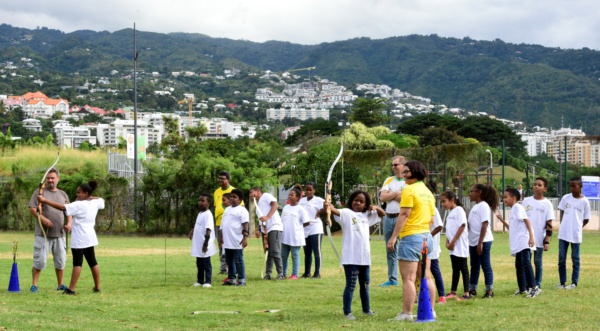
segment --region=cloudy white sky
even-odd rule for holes
[[[0,23],[6,23],[17,27],[34,28],[43,26],[68,32],[83,29],[111,32],[132,27],[135,21],[138,30],[164,33],[173,32],[203,33],[212,37],[222,37],[255,41],[277,40],[303,44],[315,44],[358,37],[370,37],[375,39],[412,34],[436,34],[443,37],[468,37],[480,40],[502,39],[506,42],[539,44],[550,47],[600,49],[600,7],[595,0],[371,0],[146,0],[30,0],[26,1],[0,0]]]

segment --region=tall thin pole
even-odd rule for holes
[[[565,156],[564,161],[564,169],[565,167],[564,174],[564,179],[563,184],[564,188],[563,192],[568,192],[568,151],[567,140],[567,136],[565,136],[564,139],[564,152]]]
[[[134,54],[133,52],[134,68],[133,78],[134,84],[134,193],[133,191],[134,199],[134,220],[138,225],[137,194],[137,185],[138,163],[138,158],[137,125],[137,63],[138,53],[136,43],[136,26],[134,22],[133,29],[133,34]]]

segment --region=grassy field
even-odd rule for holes
[[[463,302],[450,301],[445,305],[436,305],[437,323],[420,324],[389,322],[401,309],[401,292],[399,287],[381,288],[376,286],[386,280],[384,241],[372,240],[371,303],[378,316],[368,317],[360,315],[360,301],[356,290],[353,306],[357,321],[348,321],[343,318],[341,298],[344,286],[344,277],[325,237],[323,242],[325,263],[321,279],[302,279],[295,281],[263,281],[259,279],[263,257],[259,239],[252,239],[244,253],[246,262],[248,286],[241,288],[219,286],[223,276],[215,275],[212,289],[190,287],[195,280],[195,259],[189,256],[190,240],[184,238],[99,236],[100,246],[96,249],[102,275],[102,293],[92,293],[93,284],[89,270],[85,264],[75,297],[65,296],[54,290],[56,286],[51,259],[39,282],[39,294],[30,294],[32,233],[0,233],[0,279],[8,289],[12,259],[9,247],[14,239],[19,241],[18,261],[21,293],[1,292],[0,297],[0,330],[111,330],[128,329],[151,330],[327,330],[336,329],[377,330],[393,328],[444,330],[468,329],[473,330],[553,330],[557,329],[586,330],[596,329],[600,306],[600,233],[586,231],[582,248],[582,270],[579,288],[573,291],[559,290],[553,286],[558,283],[556,238],[552,241],[551,250],[544,255],[545,273],[542,295],[533,299],[512,296],[516,286],[513,258],[509,255],[507,234],[497,234],[492,250],[496,297],[490,300],[479,299]],[[450,260],[445,249],[440,260],[447,292],[450,286],[451,276]],[[241,315],[217,313],[192,315],[193,311],[242,311]],[[277,313],[261,313],[257,311],[267,309],[284,309]],[[336,246],[340,249],[341,237],[335,236]],[[213,267],[218,270],[218,260],[213,256]],[[70,276],[70,265],[65,273],[67,282]],[[480,290],[483,286],[483,274],[480,280]]]

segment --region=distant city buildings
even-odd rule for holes
[[[282,109],[269,108],[266,112],[266,119],[269,121],[282,120],[288,118],[293,118],[305,121],[305,120],[321,118],[329,121],[329,109],[306,109],[302,108]]]

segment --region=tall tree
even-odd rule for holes
[[[352,109],[352,114],[349,119],[354,122],[360,122],[368,127],[372,127],[377,126],[382,124],[387,121],[387,116],[383,112],[386,108],[385,100],[381,99],[373,99],[357,98],[354,105]]]

